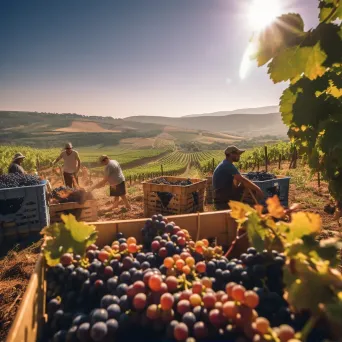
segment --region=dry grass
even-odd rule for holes
[[[68,132],[72,133],[79,132],[121,132],[121,130],[108,130],[100,126],[98,123],[90,121],[73,121],[69,127],[61,128],[55,130],[55,131],[60,132]]]
[[[14,318],[26,289],[28,283],[35,266],[42,242],[40,241],[24,249],[19,251],[18,248],[13,249],[7,253],[5,257],[0,260],[0,271],[1,269],[0,278],[0,341],[4,341]]]

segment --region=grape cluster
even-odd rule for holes
[[[34,175],[24,174],[15,173],[12,173],[8,174],[0,175],[0,189],[29,186],[39,185],[41,182],[38,176]]]
[[[96,342],[119,341],[159,342],[184,341],[188,342],[237,341],[260,341],[275,340],[296,342],[295,333],[303,327],[309,317],[294,315],[283,298],[282,269],[285,260],[284,255],[275,251],[258,253],[252,246],[238,259],[227,260],[222,247],[209,243],[208,238],[193,242],[187,230],[181,228],[161,215],[156,215],[147,220],[142,230],[144,244],[140,246],[134,237],[125,238],[122,233],[118,233],[113,243],[100,249],[95,245],[89,245],[85,256],[75,255],[67,253],[60,258],[60,263],[47,269],[47,309],[48,319],[45,331],[44,341],[62,342]],[[326,337],[315,333],[310,341],[322,340]]]
[[[249,180],[256,181],[265,181],[269,180],[276,179],[276,176],[273,174],[263,171],[259,172],[250,172],[245,175]]]

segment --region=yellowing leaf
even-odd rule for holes
[[[321,218],[318,214],[303,212],[299,212],[294,214],[293,212],[291,222],[287,224],[289,229],[290,230],[286,233],[288,241],[289,242],[296,240],[297,238],[301,238],[306,235],[316,234],[320,232],[321,226]]]
[[[276,196],[271,197],[273,198],[269,198],[266,200],[267,206],[268,211],[271,216],[278,219],[284,217],[285,213],[284,209],[281,205],[278,197]]]
[[[330,86],[327,90],[326,92],[331,95],[335,97],[335,98],[339,98],[342,97],[342,90],[341,88],[337,88],[332,82],[330,82]]]
[[[322,65],[325,60],[326,60],[327,56],[321,49],[318,42],[314,47],[291,47],[278,54],[268,65],[268,72],[274,83],[276,83],[293,79],[304,73],[310,80],[314,80],[319,76],[323,75],[326,69]]]
[[[231,209],[231,217],[239,221],[246,219],[246,217],[247,213],[252,211],[253,209],[248,205],[241,202],[234,201],[230,201],[229,204],[229,205]]]
[[[90,234],[94,231],[95,227],[96,226],[86,224],[82,222],[78,222],[74,216],[70,214],[68,215],[62,215],[61,217],[65,225],[65,228],[69,230],[71,234],[72,237],[78,242],[82,242],[89,237]]]

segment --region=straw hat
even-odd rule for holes
[[[13,158],[12,160],[13,162],[19,159],[24,159],[25,157],[22,153],[18,152],[20,153],[16,153]]]

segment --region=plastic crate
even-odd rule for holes
[[[282,206],[287,207],[288,207],[289,188],[290,182],[291,177],[278,177],[275,179],[263,181],[253,181],[253,183],[260,187],[260,188],[264,193],[265,197],[264,198],[260,203],[260,204],[265,206],[267,198],[272,197],[275,195],[277,195],[279,199]],[[245,198],[248,203],[250,199],[250,198],[246,196]],[[245,173],[244,176],[246,176]]]
[[[31,233],[38,233],[41,229],[49,224],[49,218],[45,187],[46,185],[46,181],[42,181],[40,185],[2,189],[0,189],[0,240],[6,241],[7,239],[12,241]]]

